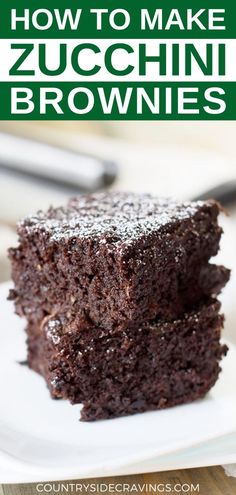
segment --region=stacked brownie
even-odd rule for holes
[[[88,420],[107,418],[186,403],[204,396],[216,381],[220,370],[219,362],[227,349],[220,342],[223,319],[216,297],[229,278],[229,270],[208,262],[217,253],[222,231],[218,224],[219,206],[215,201],[186,203],[129,193],[102,193],[73,199],[63,208],[50,208],[46,213],[40,212],[23,220],[18,226],[19,246],[10,250],[14,287],[9,297],[15,300],[16,312],[27,319],[28,362],[30,367],[43,375],[53,398],[67,398],[73,403],[83,403],[81,419]]]

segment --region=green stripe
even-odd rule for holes
[[[123,82],[117,83],[85,83],[81,84],[69,82],[61,83],[33,83],[0,83],[0,119],[3,120],[107,120],[236,120],[236,83],[143,83],[131,82],[127,84]],[[11,114],[11,88],[30,88],[33,92],[33,96],[34,110],[29,114]],[[90,111],[82,115],[77,114],[69,107],[68,98],[74,88],[83,88],[86,87],[94,102]],[[40,88],[57,88],[62,91],[63,98],[60,103],[63,113],[58,115],[52,107],[48,107],[46,114],[41,115],[39,106],[40,102]],[[132,89],[126,114],[120,113],[116,104],[113,105],[111,114],[106,114],[102,105],[98,89],[104,94],[104,97],[107,101],[113,87],[118,88],[123,102],[127,91],[127,86]],[[198,88],[198,92],[189,95],[189,97],[197,97],[197,104],[187,106],[199,109],[199,114],[182,114],[178,113],[177,105],[178,97],[178,88]],[[223,89],[226,94],[222,97],[226,104],[226,108],[223,114],[209,114],[204,110],[204,106],[209,105],[214,109],[218,105],[208,103],[204,95],[207,89],[214,87],[219,87]],[[142,114],[137,114],[137,88],[144,88],[146,95],[153,99],[154,92],[155,88],[159,88],[160,94],[160,111],[157,115],[152,113],[145,102],[143,102]],[[171,88],[172,93],[173,109],[171,114],[166,114],[165,105],[165,96],[166,88]],[[76,97],[74,102],[77,107],[82,108],[87,106],[87,97],[83,93]]]
[[[187,0],[178,0],[174,2],[171,0],[147,0],[129,0],[129,2],[122,2],[119,0],[112,0],[112,2],[106,2],[103,0],[96,0],[96,2],[85,0],[72,0],[65,2],[65,0],[41,0],[39,3],[34,0],[11,0],[1,2],[0,13],[0,38],[84,38],[88,39],[99,38],[211,38],[236,38],[236,2],[233,0],[204,0],[194,0],[194,3]],[[196,26],[191,30],[180,30],[176,25],[168,31],[164,30],[144,31],[140,30],[140,12],[142,8],[149,9],[151,15],[158,9],[163,9],[164,13],[164,26],[172,8],[178,9],[185,26],[186,10],[192,8],[195,13],[200,9],[206,9],[200,18],[205,25],[207,25],[207,9],[226,9],[225,20],[227,30],[202,30]],[[30,9],[31,14],[38,9],[59,9],[62,14],[65,8],[70,8],[74,12],[79,8],[83,9],[81,17],[80,27],[78,31],[73,31],[66,29],[63,31],[58,31],[55,21],[50,29],[46,31],[41,31],[36,29],[31,25],[30,31],[24,31],[24,27],[19,25],[16,31],[11,31],[11,17],[10,10],[16,8],[19,14],[26,8]],[[101,32],[96,29],[95,16],[88,11],[92,8],[107,8],[110,14],[111,10],[123,8],[130,12],[131,20],[129,27],[125,30],[116,30],[112,29],[107,21],[107,16],[104,24],[104,28]],[[120,22],[118,16],[116,21]]]

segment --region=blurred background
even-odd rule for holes
[[[106,187],[116,189],[152,192],[161,196],[174,196],[181,199],[216,196],[226,204],[231,216],[223,220],[226,233],[223,243],[222,254],[224,263],[231,267],[235,258],[236,245],[236,122],[206,122],[202,121],[174,122],[122,122],[107,121],[91,122],[0,122],[0,282],[10,279],[10,268],[7,257],[7,248],[17,242],[15,226],[18,219],[39,209],[44,209],[51,205],[62,205],[69,196]],[[210,190],[217,186],[216,192]]]

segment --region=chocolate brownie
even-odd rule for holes
[[[220,344],[220,336],[224,318],[219,313],[220,304],[212,300],[204,303],[194,310],[185,314],[179,319],[167,322],[158,320],[124,330],[108,331],[98,327],[89,330],[78,330],[77,321],[69,323],[59,314],[44,318],[40,326],[28,325],[28,360],[30,367],[44,376],[53,397],[68,399],[73,403],[83,403],[81,419],[88,421],[115,417],[149,410],[160,409],[188,402],[203,397],[216,382],[220,370],[219,361],[227,350],[226,346]]]
[[[203,299],[219,292],[229,278],[229,270],[209,264],[209,259],[217,253],[221,234],[221,229],[218,224],[219,205],[213,201],[206,202],[180,203],[173,200],[160,199],[147,195],[114,192],[75,198],[64,208],[50,208],[46,213],[40,212],[23,220],[18,226],[19,247],[10,250],[15,287],[10,296],[15,299],[17,314],[26,317],[29,323],[37,326],[45,316],[58,312],[76,316],[78,329],[100,327],[108,329],[124,329],[133,324],[141,324],[156,318],[170,320],[177,317]]]
[[[43,375],[53,397],[66,399],[83,405],[81,418],[88,421],[119,416],[186,403],[204,396],[214,384],[220,371],[219,362],[227,348],[221,345],[220,337],[223,321],[216,297],[229,278],[229,269],[210,263],[210,258],[217,253],[222,231],[218,223],[220,207],[215,201],[184,203],[132,193],[103,193],[71,199],[65,208],[50,208],[46,213],[40,212],[23,220],[18,226],[19,246],[10,250],[14,287],[9,296],[15,300],[16,312],[27,319],[28,363],[31,368]]]

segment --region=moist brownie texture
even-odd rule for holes
[[[81,415],[82,420],[96,420],[162,408],[188,402],[203,397],[214,384],[220,371],[219,361],[226,352],[226,347],[220,344],[220,334],[224,318],[219,314],[219,303],[211,301],[202,305],[194,311],[184,314],[181,319],[168,322],[154,321],[137,327],[115,332],[107,332],[100,328],[94,328],[90,331],[78,331],[76,322],[67,325],[65,319],[58,316],[44,319],[39,327],[28,326],[29,366],[44,376],[53,397],[69,399],[73,403],[83,403]]]
[[[27,218],[18,225],[19,246],[15,249],[10,250],[15,286],[12,296],[15,300],[18,315],[26,316],[30,323],[37,324],[48,314],[59,311],[76,313],[79,328],[99,326],[109,329],[118,327],[122,329],[135,322],[139,324],[158,317],[168,319],[177,317],[204,297],[218,293],[225,284],[229,276],[228,270],[210,265],[208,260],[218,252],[221,230],[217,222],[220,206],[215,202],[178,203],[174,201],[154,198],[149,195],[143,195],[119,193],[105,193],[72,199],[67,207],[54,209]]]
[[[16,312],[27,319],[28,364],[31,368],[43,375],[53,397],[68,399],[73,403],[83,403],[82,420],[96,420],[181,404],[204,396],[216,381],[220,370],[219,361],[226,352],[226,347],[220,344],[220,335],[223,323],[217,296],[229,278],[229,269],[210,263],[211,257],[217,254],[222,231],[218,224],[220,206],[215,201],[183,203],[141,194],[111,192],[73,198],[65,208],[50,208],[46,213],[40,212],[23,220],[18,226],[19,245],[9,251],[12,267],[12,275],[15,286],[9,297],[15,301]]]

